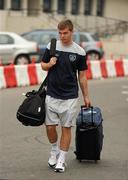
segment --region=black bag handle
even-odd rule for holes
[[[50,55],[51,57],[55,57],[56,49],[56,40],[57,42],[56,38],[52,38],[51,40],[50,49]],[[48,86],[47,85],[47,78],[48,74],[45,78],[38,91],[38,94],[43,88],[44,87]]]
[[[50,49],[50,55],[51,57],[55,57],[56,51],[56,40],[57,42],[56,38],[52,38],[51,40]]]
[[[84,105],[82,105],[81,108],[81,124],[84,125],[83,114],[84,109],[89,109]],[[92,125],[94,125],[93,116],[93,106],[88,107],[90,108],[91,112],[91,119]]]

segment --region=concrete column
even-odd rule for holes
[[[92,15],[96,15],[97,7],[97,0],[93,0],[92,3],[93,1],[92,8]]]
[[[6,0],[5,3],[5,9],[7,9],[7,10],[11,8],[11,0]]]
[[[39,15],[43,16],[42,15],[43,11],[43,0],[39,0]]]
[[[58,4],[58,0],[54,0],[52,1],[52,5],[51,10],[53,15],[56,15],[57,14]]]
[[[79,11],[80,15],[83,15],[84,13],[84,7],[85,9],[84,5],[85,7],[84,0],[79,0]]]
[[[71,15],[71,12],[72,8],[71,10],[72,4],[72,0],[66,0],[66,13],[67,17],[69,15]]]
[[[11,0],[5,0],[5,10],[3,11],[4,10],[0,11],[0,30],[3,31],[7,31],[7,24],[9,13],[10,8],[11,10]]]
[[[22,7],[20,7],[24,10],[23,11],[24,16],[27,16],[27,13],[28,9],[27,11],[28,7],[28,0],[22,0]]]
[[[27,4],[28,0],[22,0],[22,7],[23,9],[27,9],[28,3]]]
[[[11,0],[5,0],[5,10],[1,10],[0,13],[0,31],[7,31],[7,27],[8,13],[9,15],[8,11],[11,7]]]

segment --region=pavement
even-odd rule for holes
[[[45,126],[35,127],[26,127],[21,124],[16,118],[16,110],[20,103],[23,99],[22,93],[34,88],[36,88],[39,86],[23,87],[18,88],[4,89],[0,90],[0,180],[69,180],[128,180],[128,112],[128,108],[127,93],[123,94],[124,88],[125,86],[125,91],[128,91],[127,86],[128,78],[112,78],[114,79],[100,80],[93,80],[89,81],[89,89],[92,102],[94,106],[97,105],[102,107],[102,111],[104,120],[103,122],[104,132],[104,142],[103,149],[101,153],[101,159],[96,165],[93,161],[89,162],[84,162],[80,163],[75,157],[74,151],[75,149],[75,126],[72,130],[72,140],[68,155],[67,156],[67,168],[64,174],[56,173],[52,170],[48,168],[47,163],[48,158],[50,150],[50,146],[47,139],[46,134]],[[79,105],[82,104],[82,98],[80,93]],[[58,133],[60,138],[60,127],[58,127]]]

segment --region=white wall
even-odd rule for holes
[[[128,0],[106,0],[105,13],[105,17],[109,17],[117,19],[124,20],[128,21]]]

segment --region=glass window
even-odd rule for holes
[[[85,0],[84,3],[85,9],[84,14],[87,15],[91,15],[92,9],[92,0]]]
[[[76,41],[77,37],[76,38],[76,34],[73,34],[73,41],[77,42]]]
[[[11,3],[11,9],[14,10],[20,10],[21,8],[21,0],[12,0]]]
[[[65,0],[59,0],[58,3],[58,13],[61,14],[65,14]]]
[[[31,41],[35,41],[35,42],[39,43],[40,39],[40,34],[38,33],[29,33],[31,34],[27,34],[23,35],[24,38]]]
[[[97,16],[103,16],[104,10],[104,6],[105,0],[97,0]]]
[[[46,45],[50,42],[52,38],[57,38],[57,34],[56,33],[50,34],[52,33],[42,33],[41,37],[40,35],[41,44]]]
[[[78,14],[79,6],[79,1],[77,0],[72,0],[72,14],[77,15]]]
[[[0,9],[4,9],[4,0],[0,0]]]
[[[0,35],[0,44],[13,44],[14,42],[14,41],[10,36],[6,35]]]
[[[51,12],[51,0],[43,0],[43,11],[46,12]]]
[[[95,41],[99,41],[99,37],[98,34],[91,34],[91,35]]]
[[[87,42],[88,40],[89,39],[85,36],[87,35],[80,34],[80,42]]]

